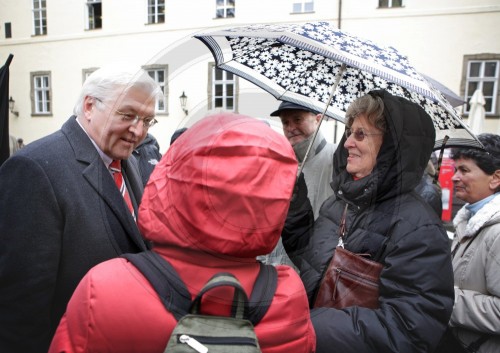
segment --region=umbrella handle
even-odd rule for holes
[[[298,179],[302,171],[307,158],[313,145],[320,128],[321,124],[324,120],[325,114],[332,100],[338,86],[341,78],[346,70],[346,64],[343,63],[340,68],[339,72],[337,73],[335,82],[330,93],[330,95],[325,108],[322,114],[321,119],[315,131],[307,149],[297,174],[296,184],[298,183]]]

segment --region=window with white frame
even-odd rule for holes
[[[492,59],[484,60],[469,60],[467,63],[467,68],[465,90],[465,99],[467,103],[464,113],[468,113],[470,109],[469,101],[476,90],[481,90],[485,99],[485,111],[487,115],[498,115],[497,108],[497,102],[499,78],[500,62],[500,55],[496,60]]]
[[[47,35],[47,25],[46,4],[46,0],[33,0],[33,7],[32,11],[33,15],[33,23],[34,29],[33,31],[34,35]]]
[[[168,113],[167,106],[167,78],[168,66],[156,66],[158,67],[149,66],[144,68],[153,79],[158,83],[161,88],[163,94],[161,98],[157,99],[155,109],[156,113],[164,113],[164,114]]]
[[[32,106],[33,114],[36,115],[44,115],[52,113],[51,108],[51,93],[50,72],[38,72],[34,73],[31,73]]]
[[[231,18],[235,17],[235,0],[216,0],[216,18]]]
[[[148,0],[148,23],[151,24],[160,23],[164,23],[165,21],[165,1],[163,0]]]
[[[292,12],[295,13],[302,13],[313,12],[314,10],[314,1],[312,0],[301,1],[293,0],[292,8]]]
[[[379,8],[391,8],[402,7],[403,5],[403,0],[379,0]]]
[[[102,28],[102,5],[101,0],[87,0],[87,16],[88,20],[87,21],[87,29],[91,30],[94,29],[98,29]]]
[[[209,107],[209,109],[222,109],[230,111],[236,111],[236,79],[235,75],[231,73],[218,68],[213,64],[211,64],[211,73],[210,77],[211,83],[211,97]]]

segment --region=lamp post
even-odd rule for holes
[[[19,116],[19,112],[18,111],[14,111],[15,101],[12,97],[12,95],[9,99],[8,104],[9,102],[9,109],[12,114],[13,114],[17,117]]]
[[[179,97],[182,110],[183,110],[186,116],[188,115],[188,110],[186,109],[187,99],[188,97],[186,96],[184,91],[183,91],[181,96]]]

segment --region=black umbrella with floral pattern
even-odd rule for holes
[[[436,89],[408,62],[407,58],[391,47],[384,47],[337,29],[328,22],[314,22],[302,24],[274,25],[264,24],[230,28],[196,35],[212,52],[218,67],[233,73],[257,85],[280,100],[292,102],[306,107],[312,110],[324,112],[324,116],[344,122],[345,111],[353,100],[375,89],[385,89],[394,95],[403,97],[418,104],[432,117],[436,131],[436,139],[435,148],[460,146],[481,147],[477,139],[443,95]]]

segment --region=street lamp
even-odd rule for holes
[[[11,97],[10,96],[8,103],[9,101],[9,108],[10,112],[16,116],[17,117],[19,116],[19,112],[18,111],[14,111],[15,100]]]
[[[186,96],[184,91],[183,91],[181,96],[179,97],[182,110],[183,110],[187,117],[188,113],[188,110],[186,109],[187,99],[188,97]]]

